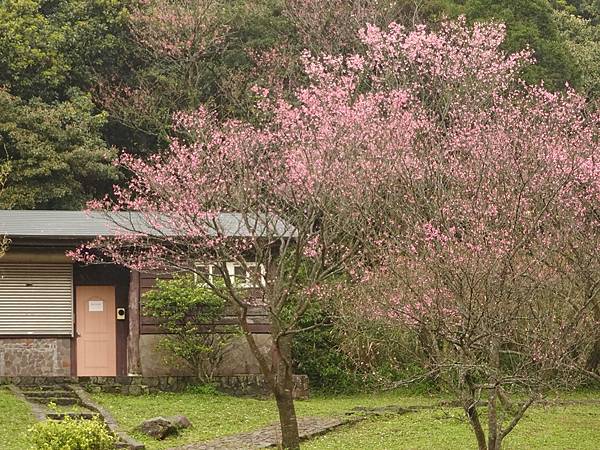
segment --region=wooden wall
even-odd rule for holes
[[[170,279],[170,276],[160,275],[149,273],[140,273],[140,295],[142,296],[141,303],[142,307],[141,326],[141,334],[160,334],[165,333],[160,328],[156,320],[152,318],[143,316],[143,295],[154,287],[157,279]],[[251,307],[248,312],[248,317],[250,324],[250,332],[258,334],[266,334],[270,332],[270,328],[267,311],[265,307]],[[226,314],[217,324],[217,329],[221,326],[229,326],[238,324],[238,320],[235,306],[226,308]]]

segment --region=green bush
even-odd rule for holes
[[[308,375],[311,389],[329,393],[348,393],[364,389],[368,383],[367,376],[341,348],[341,339],[332,314],[325,308],[318,305],[312,305],[303,316],[299,325],[302,328],[322,324],[318,327],[294,336],[292,350],[296,373]]]
[[[74,419],[67,416],[63,421],[48,420],[43,422],[38,423],[28,430],[32,445],[32,450],[111,450],[115,448],[116,439],[109,431],[101,420],[97,417],[91,420],[81,419]]]
[[[198,377],[202,382],[210,384],[230,342],[238,335],[235,327],[218,326],[219,319],[225,314],[225,302],[208,287],[196,282],[191,275],[178,275],[170,280],[157,280],[155,289],[143,294],[143,308],[146,315],[157,319],[161,328],[168,335],[159,341],[158,348],[166,354],[165,360],[166,364],[178,364],[178,358],[183,359],[195,370]]]
[[[316,304],[311,305],[302,318],[298,327],[310,329],[295,336],[293,343],[293,356],[295,373],[308,375],[311,388],[326,393],[350,393],[368,390],[388,389],[400,385],[407,380],[416,380],[409,385],[411,390],[417,393],[428,392],[436,389],[435,382],[424,375],[423,369],[413,363],[415,337],[398,329],[387,327],[378,322],[353,316],[349,318],[340,313],[334,304]]]

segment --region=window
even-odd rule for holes
[[[261,280],[255,280],[259,276],[256,269],[257,265],[255,262],[246,262],[247,271],[241,264],[235,262],[226,262],[227,274],[235,286],[244,287],[256,287],[260,284],[264,284],[264,270],[261,265],[260,276]],[[217,282],[219,277],[223,276],[222,272],[214,265],[207,264],[209,265],[197,265],[197,271],[195,274],[195,278],[196,282],[200,282],[201,280],[198,274],[202,274],[209,279],[211,283]]]
[[[246,262],[247,271],[240,263],[228,263],[228,268],[231,265],[229,272],[233,277],[233,284],[243,287],[256,287],[264,283],[264,272],[261,265],[260,275],[258,272],[256,263],[252,262]]]
[[[201,282],[203,278],[208,278],[211,283],[217,283],[218,277],[222,277],[222,275],[215,265],[197,265],[196,273],[195,271],[194,275],[195,283]],[[200,274],[203,277],[199,277]]]

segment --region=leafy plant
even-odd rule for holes
[[[110,432],[102,421],[97,417],[90,420],[82,419],[74,419],[67,416],[61,421],[48,420],[36,424],[28,430],[32,445],[32,450],[113,450],[117,439]]]
[[[157,319],[167,335],[159,341],[159,348],[168,354],[167,359],[180,358],[186,361],[195,369],[200,380],[207,383],[211,381],[214,376],[217,367],[223,358],[226,347],[236,335],[232,327],[218,328],[217,320],[223,316],[225,309],[225,303],[223,299],[216,295],[208,288],[196,282],[192,276],[186,275],[181,275],[169,280],[157,280],[156,288],[144,294],[144,310],[147,315]]]

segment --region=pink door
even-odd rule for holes
[[[115,293],[114,286],[77,286],[76,291],[76,317],[77,343],[76,347],[77,371],[77,376],[116,376],[116,326]]]

